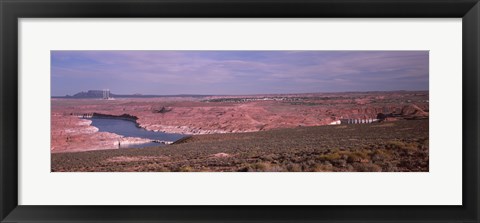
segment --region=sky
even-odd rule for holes
[[[144,94],[167,95],[184,94],[227,95],[265,94],[369,91],[422,90],[428,90],[429,82],[429,51],[424,51],[51,51],[51,96],[72,95],[82,91],[108,89],[114,94]]]

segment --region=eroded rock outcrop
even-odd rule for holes
[[[217,96],[209,98],[162,98],[107,100],[81,99],[52,99],[52,151],[70,151],[85,147],[89,149],[102,148],[116,148],[113,143],[123,140],[127,142],[140,142],[140,139],[125,139],[118,135],[99,132],[86,121],[69,115],[75,113],[100,114],[116,116],[134,117],[139,126],[148,130],[165,132],[197,135],[204,134],[265,131],[274,129],[326,125],[341,119],[370,119],[377,118],[378,114],[382,113],[395,118],[405,118],[428,117],[428,92],[369,92],[363,93],[305,94],[299,95],[232,97],[225,99]]]

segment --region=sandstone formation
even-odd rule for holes
[[[199,98],[129,98],[112,100],[90,99],[52,99],[52,139],[51,148],[52,152],[78,151],[102,149],[113,149],[118,148],[118,143],[141,143],[149,140],[136,138],[128,138],[110,133],[99,132],[96,128],[91,126],[89,121],[75,116],[75,114],[87,114],[96,113],[119,116],[125,114],[139,118],[135,121],[142,127],[148,130],[195,135],[221,133],[253,132],[302,126],[314,126],[327,125],[337,120],[352,118],[376,118],[380,113],[396,119],[401,118],[428,118],[428,92],[371,92],[369,93],[347,93],[275,95],[237,96],[219,96]]]

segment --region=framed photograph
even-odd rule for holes
[[[101,1],[79,0],[49,1],[7,1],[1,1],[1,110],[0,115],[1,183],[0,222],[239,222],[371,222],[479,222],[479,216],[479,79],[479,37],[480,6],[477,0],[455,1],[330,1],[208,1]]]

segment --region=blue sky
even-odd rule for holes
[[[369,91],[414,90],[428,90],[429,72],[429,51],[51,51],[51,92],[53,96],[72,95],[81,91],[109,88],[113,94],[157,94],[161,95],[184,94],[230,94],[299,93],[322,92]]]

